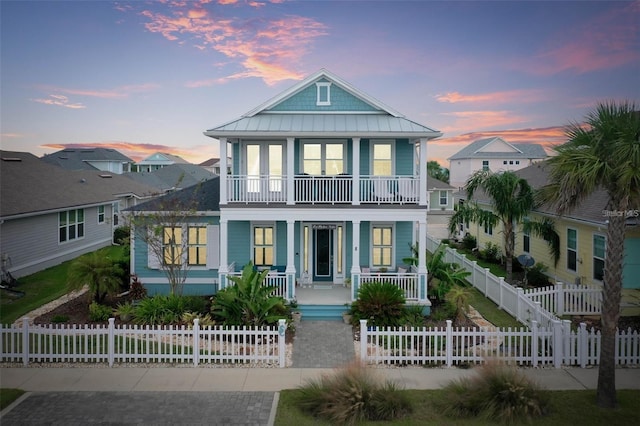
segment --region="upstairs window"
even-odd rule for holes
[[[390,142],[373,142],[372,153],[372,171],[374,176],[393,176],[392,145]]]
[[[317,97],[316,106],[327,106],[331,105],[331,101],[330,92],[331,83],[327,82],[316,82],[317,92]]]
[[[103,204],[102,206],[98,206],[98,223],[100,224],[105,223],[105,207]]]
[[[485,171],[489,171],[489,161],[487,160],[483,160],[482,163],[482,170]]]

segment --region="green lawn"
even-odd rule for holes
[[[595,389],[584,391],[552,391],[552,405],[550,414],[533,422],[537,426],[555,426],[578,425],[582,426],[621,425],[627,425],[640,424],[640,390],[618,390],[619,409],[611,410],[601,409],[595,405]],[[404,426],[423,425],[493,425],[497,423],[476,419],[453,419],[443,416],[439,407],[443,397],[443,392],[439,390],[405,390],[412,402],[413,412],[410,417],[392,422],[363,422],[358,425],[400,425]],[[308,426],[330,425],[330,423],[307,416],[296,407],[293,402],[297,390],[286,390],[281,392],[275,422],[276,426]]]
[[[0,324],[11,324],[23,315],[35,309],[68,293],[67,284],[67,272],[69,267],[73,260],[61,264],[19,279],[17,289],[25,292],[25,296],[18,299],[9,298],[2,292],[0,292]],[[100,250],[101,253],[114,259],[120,259],[123,255],[123,248],[119,246],[109,246]]]
[[[22,390],[18,389],[0,388],[0,410],[4,409],[17,399],[23,394],[26,393]]]

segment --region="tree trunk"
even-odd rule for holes
[[[622,271],[624,251],[624,236],[626,219],[624,215],[620,216],[613,215],[609,220],[607,233],[605,267],[603,282],[603,301],[601,317],[601,345],[597,389],[597,405],[606,408],[616,408],[617,400],[615,380],[615,341],[617,333],[617,326],[620,315],[620,307],[622,284]]]
[[[505,257],[505,262],[507,277],[506,277],[508,282],[511,282],[513,269],[512,265],[514,248],[514,235],[513,226],[512,222],[504,221]]]

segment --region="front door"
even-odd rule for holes
[[[314,254],[313,281],[333,281],[333,229],[314,229]]]

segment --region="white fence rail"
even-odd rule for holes
[[[360,284],[363,284],[371,282],[387,282],[399,287],[403,290],[406,301],[415,301],[419,300],[418,273],[408,273],[399,274],[394,272],[380,273],[374,272],[372,273],[362,273],[360,276]]]
[[[286,320],[280,320],[277,327],[200,327],[197,318],[192,327],[178,326],[143,326],[115,325],[112,317],[107,325],[61,325],[29,326],[29,319],[24,319],[21,327],[0,324],[0,362],[22,362],[25,366],[32,362],[64,362],[107,363],[110,367],[115,363],[190,363],[196,366],[200,363],[234,363],[285,367],[285,342]]]
[[[584,323],[578,331],[571,331],[569,321],[558,321],[550,328],[541,327],[534,320],[529,328],[508,329],[454,328],[450,319],[445,327],[435,328],[413,328],[367,327],[367,320],[361,320],[360,347],[360,359],[363,364],[414,365],[440,364],[448,367],[469,363],[482,363],[492,359],[497,359],[505,363],[530,366],[551,366],[559,369],[563,365],[585,367],[598,364],[601,338],[600,333],[593,330],[587,331]],[[618,332],[616,340],[616,365],[640,365],[640,332],[628,330]]]
[[[598,315],[601,311],[602,296],[601,289],[582,285],[574,285],[559,283],[555,286],[551,286],[539,289],[524,290],[513,286],[503,280],[504,278],[493,275],[489,270],[478,265],[476,261],[472,261],[455,249],[446,246],[445,257],[446,262],[459,264],[463,269],[471,273],[467,279],[473,286],[520,322],[528,326],[535,320],[544,327],[551,327],[552,323],[559,320],[559,316],[568,315]],[[441,242],[427,235],[427,250],[433,253],[439,246]]]

